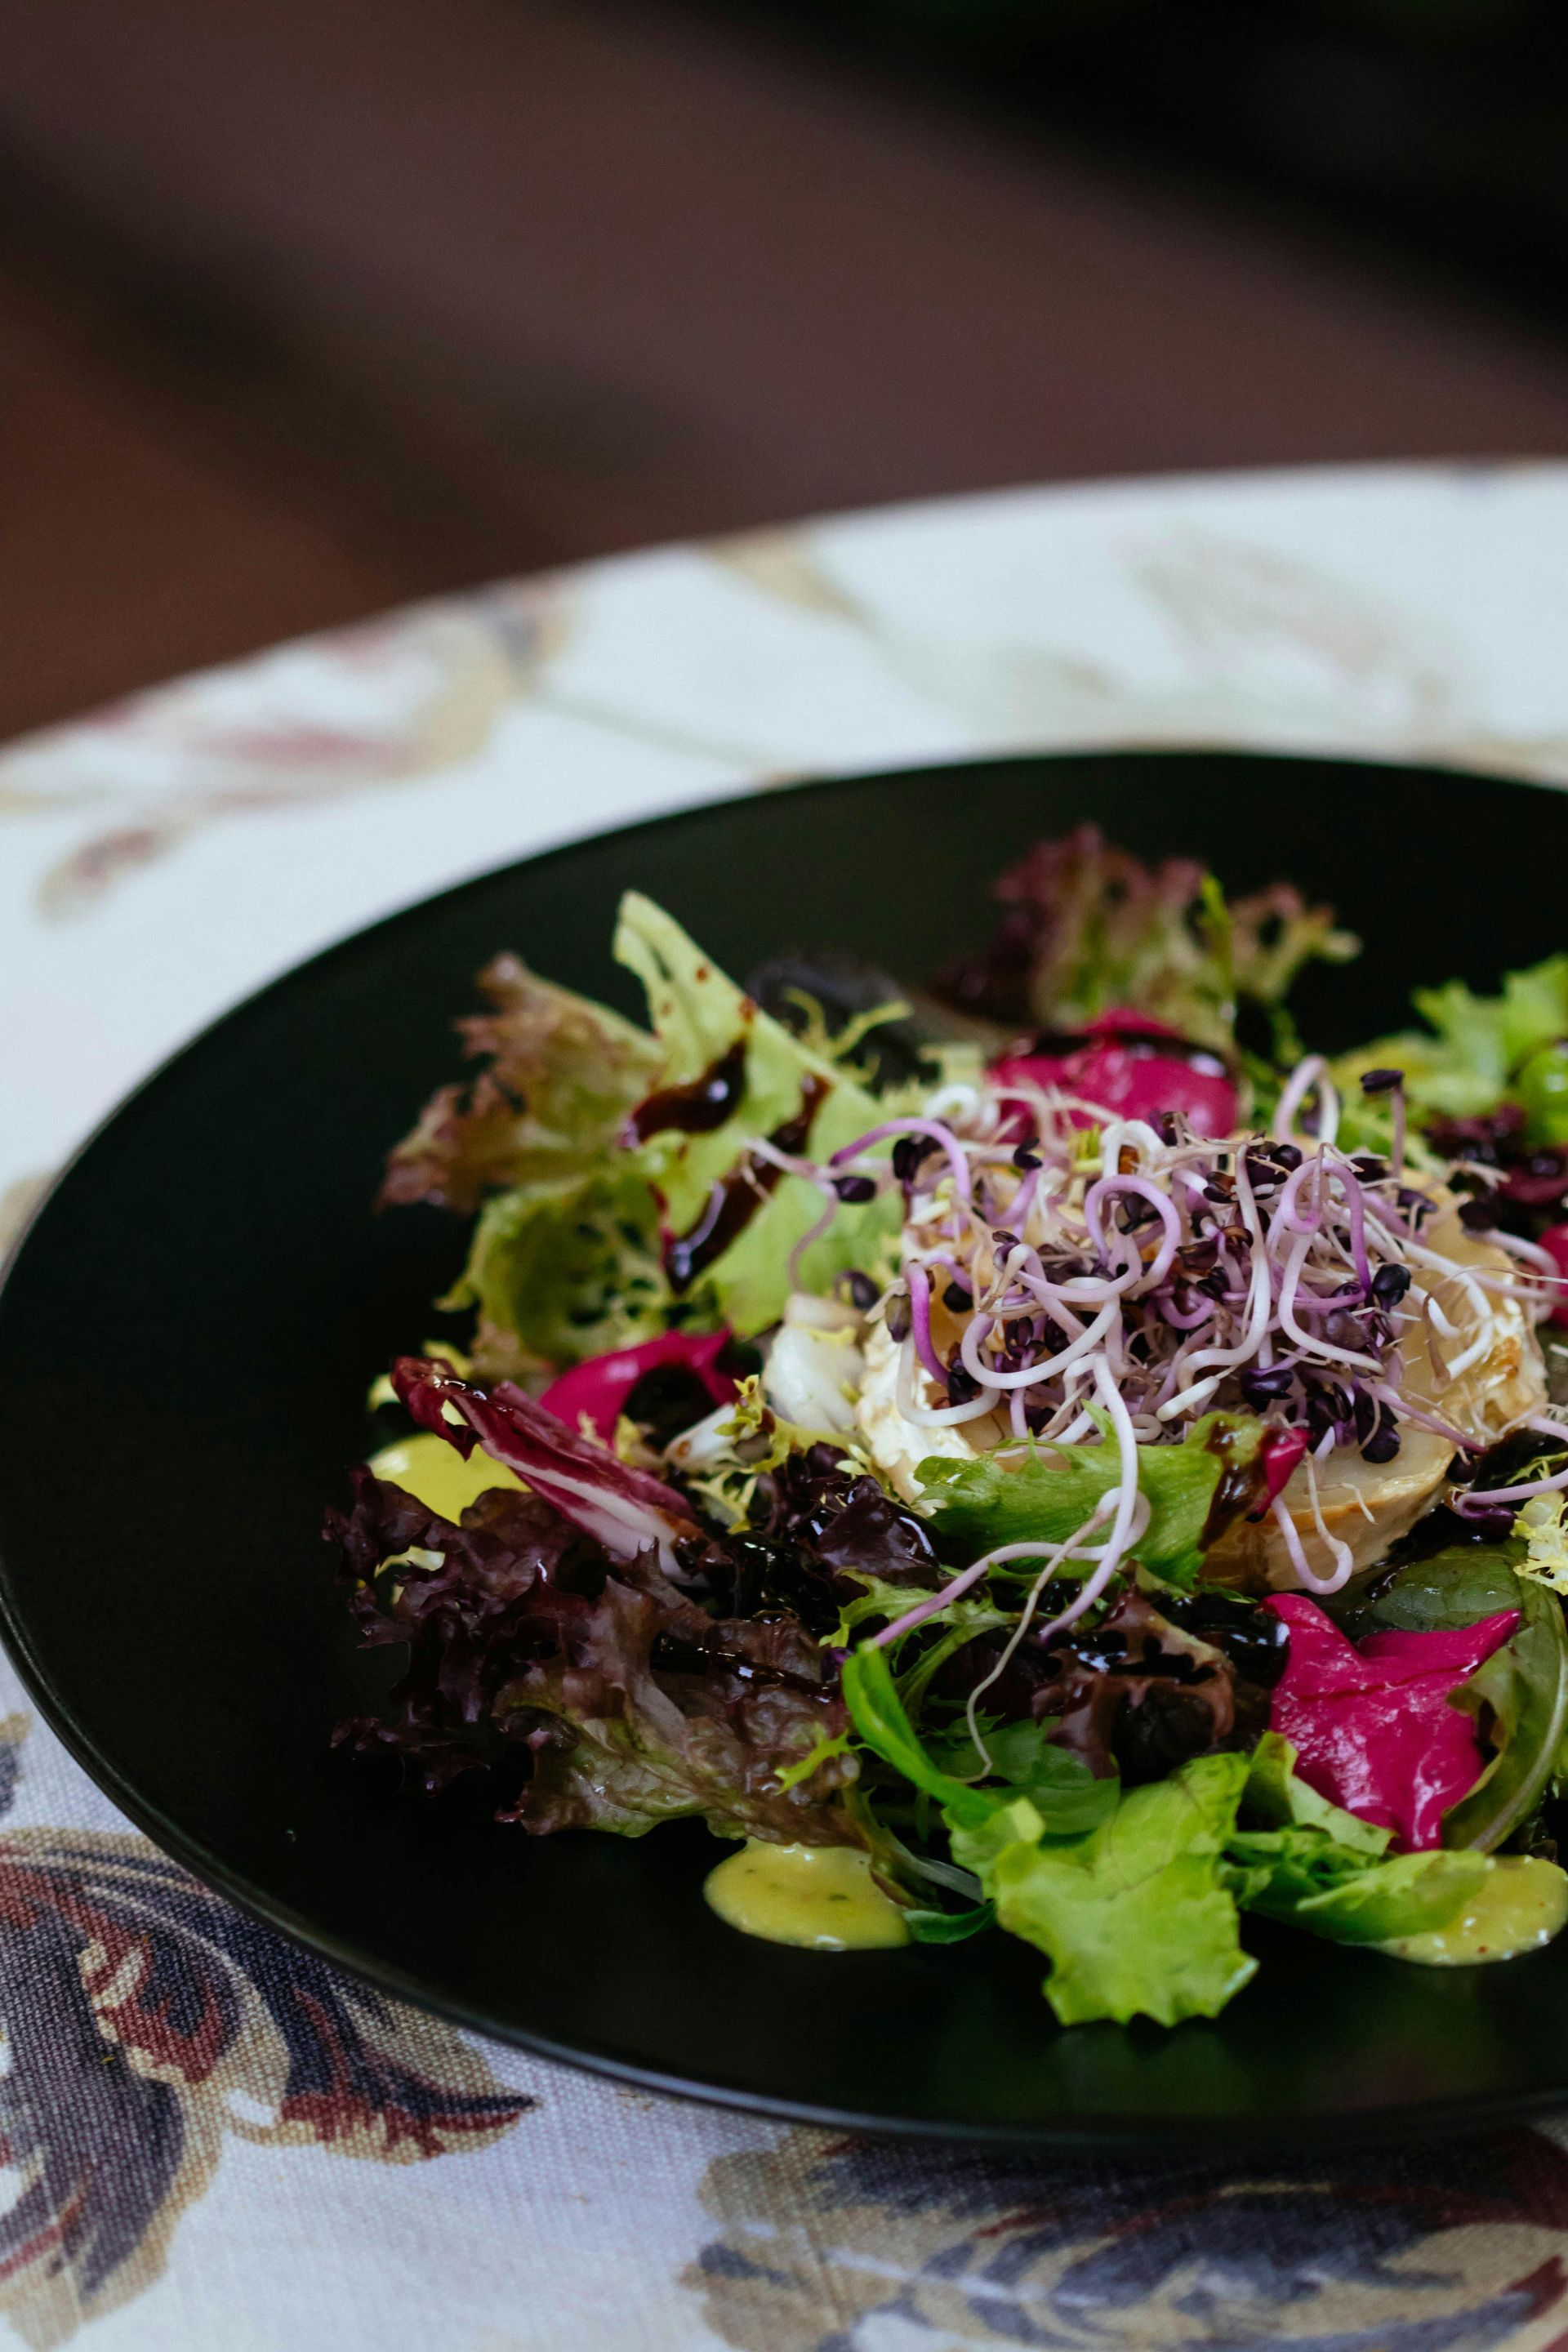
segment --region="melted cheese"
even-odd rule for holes
[[[751,1841],[710,1873],[703,1891],[711,1908],[731,1927],[763,1939],[816,1950],[839,1951],[892,1948],[909,1941],[900,1909],[872,1881],[868,1856],[861,1850],[842,1846],[780,1845]]]
[[[897,1394],[900,1349],[881,1322],[871,1325],[865,1346],[866,1370],[856,1408],[856,1425],[874,1464],[906,1502],[918,1503],[922,1492],[917,1473],[921,1463],[930,1456],[966,1461],[1000,1442],[1007,1431],[1002,1416],[994,1413],[966,1423],[924,1428],[910,1422],[900,1409]],[[924,1400],[930,1393],[930,1384],[922,1370],[917,1377],[917,1396]]]

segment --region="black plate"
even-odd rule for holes
[[[397,1661],[356,1651],[316,1528],[363,1442],[364,1382],[393,1349],[422,1341],[462,1248],[458,1227],[431,1212],[369,1213],[383,1151],[457,1062],[450,1024],[489,953],[511,944],[548,975],[637,1009],[607,950],[617,893],[633,884],[666,903],[732,971],[794,944],[841,943],[916,978],[987,929],[986,880],[1031,840],[1089,815],[1140,852],[1195,852],[1238,888],[1289,875],[1365,932],[1358,965],[1310,976],[1301,1006],[1312,1039],[1337,1046],[1400,1021],[1410,984],[1458,973],[1478,983],[1563,945],[1568,802],[1543,792],[1426,771],[1215,753],[1130,753],[1001,761],[774,793],[640,826],[512,866],[393,919],[286,977],[212,1028],[128,1101],[53,1190],[0,1296],[0,1605],[11,1650],[60,1736],[123,1810],[205,1880],[378,1985],[501,2037],[651,2085],[840,2124],[1014,2142],[1231,2147],[1447,2129],[1568,2099],[1568,1944],[1497,1969],[1429,1972],[1279,1933],[1258,1934],[1260,1975],[1215,2024],[1057,2031],[1040,1997],[1038,1957],[1001,1936],[957,1948],[822,1958],[740,1938],[708,1912],[699,1892],[716,1844],[685,1823],[634,1843],[581,1833],[537,1843],[492,1824],[470,1794],[426,1804],[328,1756],[335,1719],[375,1705]]]

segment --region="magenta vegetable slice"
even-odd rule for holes
[[[598,1435],[608,1444],[632,1391],[648,1370],[677,1366],[693,1374],[715,1406],[731,1402],[737,1392],[735,1381],[717,1368],[717,1358],[731,1343],[731,1334],[726,1329],[710,1334],[666,1333],[636,1346],[594,1357],[566,1370],[543,1392],[540,1404],[575,1431],[584,1414]]]
[[[994,1065],[990,1075],[995,1082],[1057,1086],[1120,1116],[1152,1120],[1163,1111],[1181,1112],[1199,1137],[1220,1138],[1234,1132],[1240,1116],[1236,1089],[1221,1058],[1208,1049],[1192,1046],[1166,1024],[1130,1010],[1108,1012],[1088,1024],[1085,1043],[1064,1054],[1037,1053],[1010,1055]]]
[[[1521,1612],[1502,1612],[1458,1630],[1380,1633],[1355,1645],[1305,1595],[1286,1593],[1261,1603],[1289,1629],[1287,1666],[1273,1693],[1268,1727],[1292,1742],[1299,1775],[1321,1794],[1369,1822],[1390,1829],[1398,1848],[1422,1852],[1440,1845],[1443,1815],[1473,1788],[1485,1765],[1471,1716],[1448,1704],[1452,1694],[1519,1629]]]

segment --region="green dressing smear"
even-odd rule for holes
[[[740,1931],[767,1940],[816,1950],[843,1951],[893,1948],[910,1940],[900,1909],[873,1882],[868,1854],[859,1849],[750,1842],[710,1871],[705,1885],[706,1900],[721,1919]]]
[[[1568,1923],[1568,1874],[1553,1864],[1535,1857],[1497,1857],[1461,1915],[1446,1927],[1389,1940],[1376,1948],[1399,1958],[1435,1966],[1463,1967],[1511,1958],[1544,1946]]]

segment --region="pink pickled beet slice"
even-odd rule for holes
[[[1440,1845],[1442,1815],[1471,1790],[1484,1767],[1472,1717],[1448,1704],[1451,1694],[1518,1630],[1521,1613],[1505,1611],[1463,1629],[1420,1633],[1390,1631],[1353,1644],[1316,1604],[1301,1594],[1273,1595],[1261,1604],[1288,1625],[1289,1639],[1287,1666],[1271,1696],[1269,1728],[1293,1743],[1299,1774],[1318,1792],[1363,1820],[1392,1831],[1396,1848],[1419,1852]]]
[[[737,1393],[736,1382],[718,1368],[716,1360],[731,1340],[728,1330],[700,1336],[671,1332],[636,1346],[589,1359],[559,1377],[544,1392],[540,1402],[575,1432],[585,1413],[597,1434],[608,1444],[631,1391],[648,1370],[675,1365],[694,1373],[715,1406],[731,1402]]]
[[[991,1076],[1004,1087],[1010,1081],[1058,1086],[1120,1116],[1152,1119],[1165,1109],[1184,1114],[1198,1135],[1215,1139],[1234,1132],[1240,1113],[1236,1090],[1218,1055],[1184,1044],[1177,1032],[1144,1014],[1119,1010],[1103,1013],[1086,1024],[1087,1043],[1064,1055],[1038,1054],[1005,1056],[992,1066]],[[1154,1049],[1167,1040],[1179,1050],[1168,1054]],[[1082,1114],[1074,1114],[1075,1125],[1091,1124]]]
[[[1170,1024],[1129,1006],[1109,1009],[1083,1023],[1083,1034],[1095,1039],[1133,1035],[1182,1043],[1181,1032]]]

